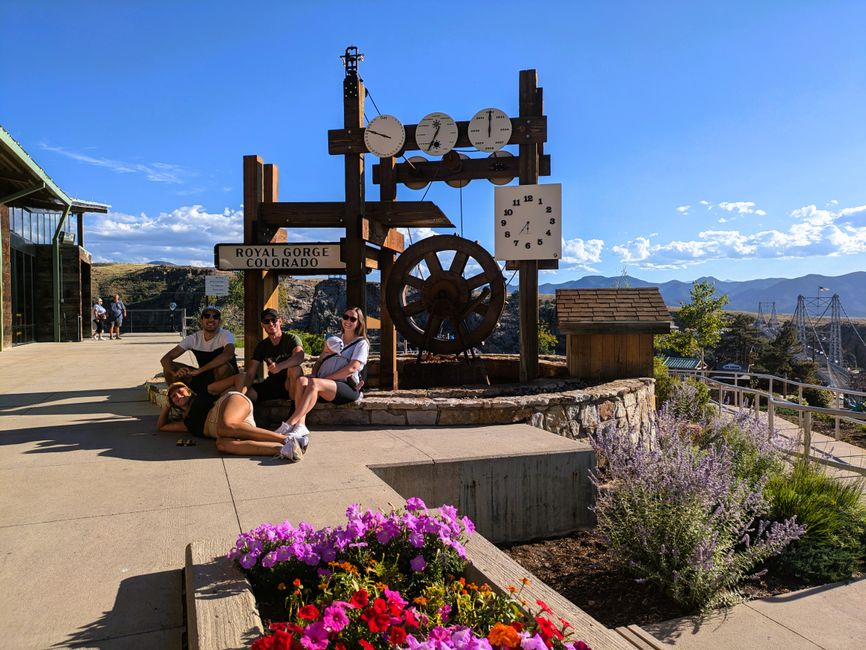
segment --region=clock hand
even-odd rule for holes
[[[490,137],[492,132],[492,125],[491,121],[492,119],[492,110],[488,110],[487,115],[488,113],[488,137]]]
[[[524,230],[528,230],[530,223],[531,222],[527,221],[525,226],[520,230],[518,234],[522,233]]]
[[[391,139],[391,136],[368,128],[366,131],[372,133],[372,134],[381,136],[386,138]]]
[[[436,136],[437,136],[440,129],[440,128],[441,127],[437,126],[432,137],[429,145],[427,150],[429,154],[430,151],[434,146],[436,142]]]

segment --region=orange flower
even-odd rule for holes
[[[495,646],[501,646],[509,648],[517,648],[520,644],[520,637],[517,631],[512,627],[498,622],[490,631],[488,635],[488,641]]]
[[[428,602],[426,598],[421,596],[419,596],[415,598],[414,597],[413,602],[420,606],[426,606]]]
[[[530,581],[527,577],[523,577],[522,579],[521,577],[521,581],[525,586],[529,586],[530,585]]]
[[[508,585],[507,588],[508,591],[513,594],[514,593],[515,593],[518,591],[516,587],[512,585]]]
[[[297,578],[293,581],[293,585],[296,587],[300,588],[302,585],[301,579]]]

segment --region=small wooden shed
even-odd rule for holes
[[[557,328],[567,339],[567,359],[569,374],[578,378],[594,380],[611,380],[620,378],[653,376],[653,335],[669,333],[672,326],[671,315],[658,289],[650,288],[570,289],[557,289],[556,294]]]

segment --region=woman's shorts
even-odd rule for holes
[[[337,405],[349,403],[356,401],[361,397],[361,392],[353,389],[344,381],[340,380],[341,381],[335,381],[336,387],[336,394],[334,399],[330,403]]]
[[[204,426],[204,436],[212,438],[218,438],[217,430],[220,417],[225,401],[231,396],[236,395],[241,397],[246,400],[249,408],[249,412],[244,421],[252,426],[257,426],[253,416],[253,403],[247,396],[242,393],[235,391],[229,391],[219,397],[208,413]]]

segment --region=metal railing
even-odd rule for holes
[[[839,442],[841,436],[840,423],[844,421],[859,426],[866,426],[866,412],[843,408],[846,403],[863,403],[866,399],[866,392],[849,389],[834,388],[801,382],[766,374],[723,371],[702,371],[670,370],[670,374],[679,377],[693,377],[708,386],[712,398],[715,391],[716,401],[722,406],[729,404],[735,407],[753,409],[756,416],[760,414],[764,405],[767,415],[768,431],[775,431],[776,409],[786,409],[796,412],[799,431],[797,446],[802,448],[798,453],[807,459],[812,458],[826,465],[854,472],[866,476],[866,464],[860,466],[835,460],[827,454],[816,455],[813,446],[813,417],[820,414],[834,419],[834,439]],[[798,401],[802,401],[804,388],[826,390],[834,393],[835,408],[812,406],[790,401],[776,395],[773,389],[774,385],[783,388],[783,396],[788,397],[791,386],[797,390]],[[754,380],[767,383],[767,390],[750,386]],[[866,448],[861,456],[866,460]]]

